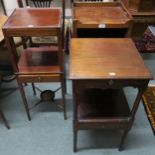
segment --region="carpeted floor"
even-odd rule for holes
[[[155,87],[148,87],[143,96],[143,101],[146,113],[149,120],[151,126],[154,133],[155,135]]]

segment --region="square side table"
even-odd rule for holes
[[[74,151],[78,150],[77,149],[77,134],[78,130],[101,129],[108,128],[119,129],[123,129],[124,131],[119,147],[119,151],[123,149],[123,143],[128,132],[132,126],[136,112],[138,108],[142,95],[146,88],[150,79],[152,79],[152,77],[144,63],[135,46],[131,39],[124,38],[120,39],[115,38],[107,39],[87,38],[83,39],[77,38],[73,38],[71,41],[70,52],[69,77],[73,83],[73,107],[74,111],[73,120],[74,144]],[[126,87],[133,87],[138,89],[137,95],[131,109],[129,108],[125,94],[123,90]]]

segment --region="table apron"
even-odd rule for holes
[[[143,80],[139,79],[135,80],[116,80],[111,79],[107,80],[73,80],[73,84],[74,84],[77,90],[85,89],[85,88],[89,89],[94,88],[109,89],[119,89],[125,87],[138,87],[138,88],[147,86],[147,85],[149,81],[150,80]]]
[[[95,24],[91,23],[92,24],[84,24],[80,22],[77,23],[77,28],[99,28],[99,25],[101,24],[105,24],[105,28],[128,28],[130,24],[130,22],[118,24],[102,23]]]
[[[61,32],[59,28],[58,30],[57,28],[55,29],[45,29],[47,30],[43,29],[45,30],[31,29],[33,30],[23,29],[20,30],[16,29],[7,29],[5,30],[6,29],[2,30],[5,31],[8,37],[13,37],[28,36],[40,36],[38,37],[43,36],[54,36],[59,35],[57,34]]]

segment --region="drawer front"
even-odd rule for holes
[[[22,83],[23,82],[59,82],[61,80],[61,76],[58,74],[54,74],[50,75],[19,75],[17,78],[18,81]]]

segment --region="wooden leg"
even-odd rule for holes
[[[61,86],[62,90],[61,88],[62,94],[62,103],[64,115],[64,119],[66,120],[67,119],[66,110],[66,106],[65,93],[65,84],[62,78],[61,82]]]
[[[0,115],[2,119],[4,122],[5,126],[9,129],[10,129],[10,127],[2,111],[0,109]]]
[[[63,77],[62,81],[63,79],[64,89],[64,93],[67,94],[67,88],[66,77],[66,73],[64,73]]]
[[[34,83],[32,83],[32,87],[34,95],[36,95],[36,92]]]
[[[121,142],[119,146],[119,151],[122,151],[123,149],[123,144],[126,137],[128,133],[130,128],[126,128],[128,129],[125,129],[122,137]]]
[[[73,151],[76,152],[77,152],[77,135],[78,133],[76,129],[72,129],[74,130],[73,133]]]
[[[22,37],[21,36],[23,48],[26,49],[27,48],[27,44],[26,43],[28,38]]]
[[[65,37],[65,53],[68,54],[69,54],[69,45],[70,38],[70,34],[69,30],[70,32],[69,27],[67,23],[67,25]],[[68,22],[69,22],[69,21],[68,20]]]
[[[22,83],[18,82],[19,88],[23,101],[25,109],[27,114],[28,120],[31,120],[29,109],[27,101],[23,87]],[[18,81],[18,80],[17,79],[17,81]]]

